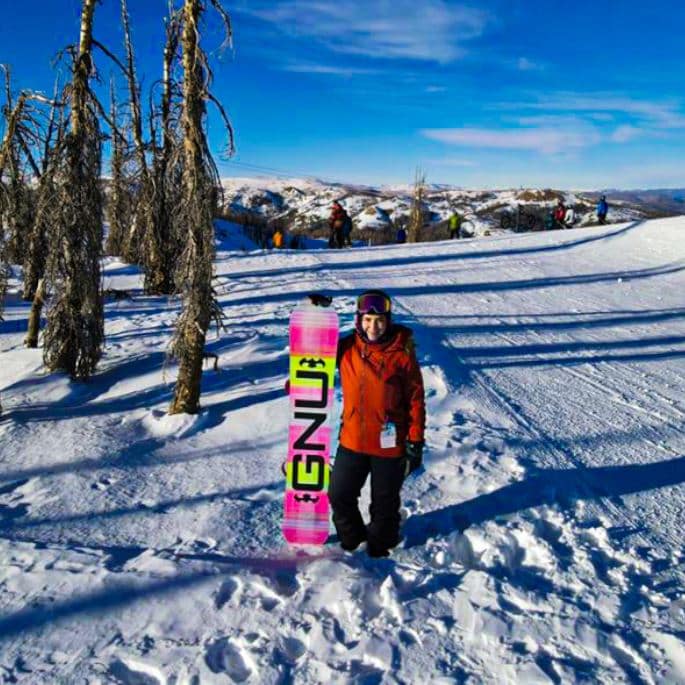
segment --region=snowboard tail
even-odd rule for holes
[[[322,308],[307,302],[295,308],[290,320],[290,424],[288,440],[288,456],[286,466],[286,488],[282,529],[285,539],[291,544],[324,544],[329,535],[329,511],[328,488],[330,469],[331,426],[334,404],[334,376],[336,361],[338,334],[338,317],[334,310]]]

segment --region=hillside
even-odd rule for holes
[[[407,221],[412,204],[413,188],[409,186],[370,187],[347,184],[331,184],[313,180],[264,178],[223,178],[224,207],[230,214],[270,220],[281,219],[289,231],[312,237],[324,237],[327,233],[327,220],[333,199],[339,199],[353,218],[356,238],[374,244],[381,242],[381,234],[387,230],[386,239],[394,235],[393,225]],[[447,238],[446,221],[454,211],[460,212],[466,219],[465,230],[473,236],[494,235],[512,232],[501,228],[501,214],[514,212],[518,205],[535,216],[535,230],[542,230],[544,217],[556,204],[559,198],[576,209],[577,226],[596,225],[595,207],[600,193],[545,189],[472,190],[428,184],[424,207],[427,239]],[[608,191],[610,205],[609,222],[614,223],[683,214],[685,209],[678,191]]]

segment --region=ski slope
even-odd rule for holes
[[[253,251],[230,225],[218,242],[216,287],[226,315],[224,332],[210,335],[207,349],[219,356],[219,368],[204,371],[203,410],[198,416],[166,416],[177,368],[165,358],[179,300],[144,296],[137,269],[111,259],[106,262],[105,287],[130,290],[133,299],[107,302],[107,347],[96,376],[85,385],[42,371],[41,352],[21,346],[29,307],[19,299],[15,278],[0,335],[0,681],[35,683],[426,683],[685,683],[685,217],[637,223],[454,242],[329,251]],[[351,328],[355,294],[368,287],[386,288],[395,300],[395,319],[414,327],[427,393],[427,450],[424,470],[404,485],[404,541],[389,559],[370,560],[362,550],[348,555],[330,544],[317,551],[286,548],[279,531],[284,481],[279,470],[286,449],[288,313],[312,289],[331,293],[344,330]]]

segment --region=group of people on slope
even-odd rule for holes
[[[559,198],[557,205],[553,210],[549,212],[545,218],[544,225],[545,230],[550,230],[562,228],[570,228],[576,223],[576,213],[574,208],[572,205],[566,206],[563,200]]]
[[[329,247],[338,249],[352,245],[351,236],[353,226],[351,218],[339,201],[335,200],[332,205],[328,221],[329,229]],[[575,209],[572,205],[566,206],[563,199],[559,199],[556,207],[547,214],[544,220],[544,230],[549,230],[572,227],[578,221]],[[463,216],[455,211],[448,220],[450,239],[458,239],[462,237]],[[603,225],[606,221],[609,207],[605,195],[602,195],[597,203],[596,210],[598,222]],[[285,247],[286,240],[283,228],[276,228],[272,236],[272,244],[274,248],[279,249]],[[405,227],[399,227],[396,233],[395,241],[399,244],[407,242],[407,233]],[[291,239],[290,248],[295,249],[300,247],[299,236],[295,235]],[[522,211],[519,205],[518,212]]]
[[[572,205],[566,206],[563,200],[559,198],[556,208],[547,215],[545,219],[545,230],[551,230],[557,228],[571,228],[575,223],[577,219],[575,210]],[[606,224],[606,220],[608,212],[608,204],[605,195],[601,195],[596,207],[596,213],[599,224]]]

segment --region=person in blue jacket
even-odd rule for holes
[[[602,195],[597,205],[596,211],[598,220],[600,224],[605,224],[608,211],[608,204],[606,200],[606,196]]]

